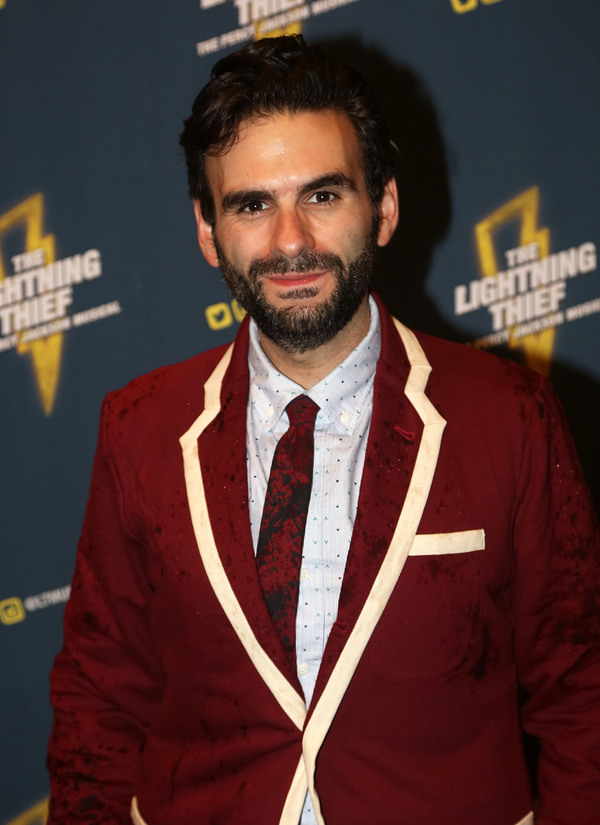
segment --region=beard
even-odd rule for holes
[[[295,258],[278,255],[254,259],[246,275],[227,259],[213,232],[213,237],[220,267],[231,294],[253,319],[263,334],[284,351],[299,354],[315,349],[332,340],[349,322],[357,311],[369,289],[375,265],[377,228],[375,221],[363,249],[347,267],[335,253],[304,250]],[[304,272],[330,270],[337,283],[331,295],[321,303],[280,308],[269,304],[264,294],[261,276]],[[314,286],[285,289],[285,298],[301,300],[318,295],[318,288]]]

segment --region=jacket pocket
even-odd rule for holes
[[[370,639],[366,652],[370,668],[380,678],[394,682],[412,681],[449,675],[465,666],[477,644],[481,623],[485,553],[485,537],[483,529],[440,534],[417,535],[399,579],[381,618]]]

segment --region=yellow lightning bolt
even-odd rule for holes
[[[63,338],[63,333],[56,333],[46,338],[24,343],[20,335],[17,350],[20,354],[29,353],[31,357],[44,413],[49,416],[53,409],[59,377]],[[25,248],[26,253],[43,248],[45,264],[49,264],[55,261],[55,239],[53,234],[42,235],[44,205],[43,194],[36,193],[0,217],[0,250],[3,236],[23,223],[26,229]],[[3,266],[2,256],[0,254],[0,281],[6,277]]]
[[[263,34],[262,31],[262,25],[264,21],[260,21],[255,28],[255,38],[256,40],[264,38],[277,37],[285,35],[294,35],[301,34],[302,29],[301,22],[293,23],[281,28],[269,31]]]
[[[297,35],[302,33],[302,25],[300,21],[295,22],[283,27],[273,30],[264,32],[264,26],[268,19],[268,17],[254,24],[255,32],[255,40],[266,38],[277,37],[287,35]]]
[[[520,194],[491,214],[475,226],[475,235],[482,277],[493,276],[501,269],[496,258],[494,242],[494,232],[505,223],[517,219],[521,220],[520,229],[519,245],[524,246],[534,242],[538,244],[540,258],[549,256],[550,237],[548,228],[538,228],[539,187],[535,186]],[[509,344],[512,348],[523,347],[526,365],[544,375],[548,375],[554,344],[555,330],[551,328],[538,333],[532,334],[515,341],[511,335]]]
[[[43,825],[45,824],[48,812],[48,799],[45,799],[38,803],[9,823],[7,825]]]

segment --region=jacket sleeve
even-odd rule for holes
[[[150,629],[150,603],[152,588],[146,573],[143,533],[128,522],[124,491],[116,470],[108,440],[110,396],[104,405],[88,503],[78,551],[70,598],[65,611],[63,649],[57,657],[51,677],[51,696],[55,717],[48,753],[48,762],[51,778],[51,799],[48,825],[66,825],[84,822],[120,824],[130,822],[129,812],[149,720],[162,692],[162,673],[154,654]]]
[[[518,677],[530,697],[522,709],[524,729],[540,738],[541,748],[538,770],[540,806],[535,825],[598,825],[600,821],[600,541],[598,525],[561,407],[547,383],[543,379],[528,420],[514,522],[515,548],[515,640]]]

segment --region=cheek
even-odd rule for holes
[[[221,230],[217,227],[216,232],[216,236],[222,251],[227,261],[243,272],[247,271],[247,263],[251,258],[248,240],[243,233],[239,233]]]
[[[370,230],[362,224],[352,221],[338,226],[336,231],[331,238],[331,250],[338,254],[348,263],[353,261],[363,250]]]
[[[227,246],[223,248],[225,251],[229,250],[228,257],[246,272],[251,262],[258,258],[265,257],[269,252],[269,237],[265,226],[246,226],[240,229],[236,229],[228,233]]]

